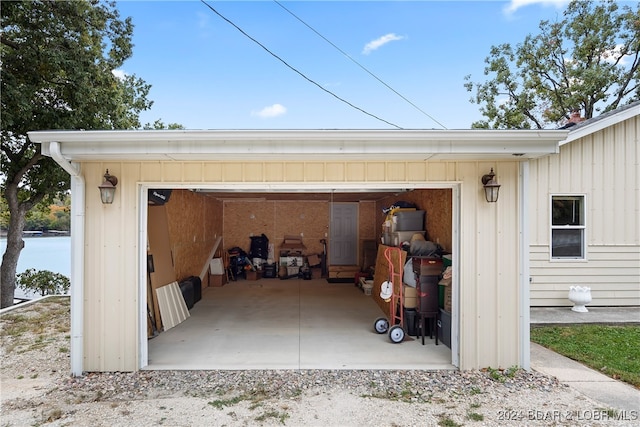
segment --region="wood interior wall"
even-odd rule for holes
[[[177,281],[193,275],[198,275],[206,263],[217,237],[222,236],[221,250],[239,247],[248,253],[251,245],[251,237],[265,234],[274,247],[275,257],[279,257],[281,244],[287,235],[299,236],[306,247],[305,255],[321,254],[323,249],[321,239],[328,239],[329,231],[330,203],[325,201],[245,201],[227,200],[223,201],[187,190],[173,190],[166,207],[171,248]],[[427,211],[427,238],[442,245],[445,251],[451,251],[452,227],[451,219],[452,209],[452,193],[450,189],[429,189],[410,192],[402,195],[401,200],[414,203],[418,208]],[[398,196],[390,196],[377,202],[369,201],[359,201],[359,258],[358,265],[362,265],[364,240],[372,240],[379,244],[385,215],[381,211],[399,200]]]
[[[169,200],[165,205],[167,210],[169,235],[176,276],[178,281],[182,280],[191,276],[199,276],[203,268],[209,261],[209,257],[217,237],[222,235],[223,227],[222,202],[212,198],[206,197],[188,190],[173,190]]]
[[[304,255],[321,254],[323,250],[322,239],[328,240],[330,215],[330,203],[325,201],[301,201],[224,201],[223,246],[224,250],[238,246],[248,253],[251,245],[251,236],[259,236],[264,233],[273,245],[276,258],[280,255],[280,246],[286,236],[299,236],[306,248]],[[363,240],[372,240],[376,238],[375,211],[376,207],[374,202],[359,202],[359,230],[360,248]],[[360,259],[362,259],[362,248],[360,250]]]
[[[411,192],[405,193],[400,196],[389,196],[377,202],[376,217],[378,242],[382,233],[382,225],[386,217],[382,210],[393,205],[399,201],[403,201],[415,204],[418,209],[426,211],[426,239],[440,244],[447,253],[452,250],[452,189],[426,189],[424,190],[415,190]]]

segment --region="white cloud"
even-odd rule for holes
[[[612,50],[604,52],[601,56],[601,60],[605,62],[614,63],[621,54],[621,50],[623,45],[619,44]],[[620,59],[619,65],[624,66],[629,63],[629,58],[627,54]]]
[[[277,117],[286,114],[287,110],[283,105],[279,104],[275,104],[265,107],[259,111],[253,111],[250,115],[257,116],[263,118],[268,118]]]
[[[117,78],[121,80],[122,80],[126,77],[127,73],[124,70],[118,69],[114,70],[112,70],[112,74]]]
[[[570,2],[567,0],[512,0],[504,7],[503,12],[507,15],[511,15],[521,8],[532,5],[539,4],[545,6],[555,6],[558,10],[563,8]]]
[[[406,37],[396,35],[395,33],[389,33],[370,42],[366,44],[362,52],[363,54],[367,55],[373,51],[390,42],[404,39]]]

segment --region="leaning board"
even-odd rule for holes
[[[175,326],[183,321],[190,316],[187,306],[180,290],[178,282],[176,281],[165,286],[161,287],[156,290],[157,294],[157,298],[163,325],[165,331]]]

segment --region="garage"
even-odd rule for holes
[[[224,251],[234,246],[246,247],[251,236],[266,235],[273,244],[282,243],[284,236],[300,236],[309,254],[322,252],[319,242],[325,235],[331,240],[330,221],[319,221],[317,215],[329,216],[329,206],[354,204],[357,208],[357,256],[361,258],[365,240],[379,240],[384,220],[382,209],[399,200],[412,202],[426,212],[427,238],[440,244],[453,258],[451,290],[451,343],[450,354],[449,365],[459,369],[529,366],[528,311],[528,160],[555,152],[567,131],[415,130],[215,130],[207,131],[33,131],[28,136],[71,175],[72,189],[72,371],[76,376],[88,371],[133,371],[151,367],[158,356],[149,354],[149,344],[163,336],[148,340],[149,212],[149,189],[172,190],[169,203],[164,204],[167,218],[185,218],[174,226],[167,226],[177,281],[191,275],[204,279],[219,240]],[[112,204],[101,203],[99,190],[106,171],[119,178]],[[498,201],[488,203],[482,177],[493,171],[500,186]],[[407,343],[391,344],[382,337],[374,336],[387,349],[406,349]],[[269,280],[284,286],[289,280],[262,279],[254,282],[265,285]],[[227,285],[205,292],[227,292],[234,287]],[[330,325],[331,311],[325,307],[323,319]],[[376,301],[376,289],[371,296],[359,295],[365,301]],[[164,265],[154,256],[154,273]],[[248,348],[239,358],[249,360],[252,349]],[[367,335],[371,335],[371,319],[367,319]],[[335,289],[351,286],[335,283]],[[192,312],[204,311],[196,304]],[[339,332],[339,325],[328,329]]]
[[[371,189],[355,191],[279,192],[255,190],[224,192],[201,188],[164,190],[165,200],[150,196],[164,191],[155,189],[149,191],[149,257],[163,259],[162,265],[174,268],[155,268],[148,278],[159,285],[201,274],[202,299],[189,308],[189,318],[166,332],[152,334],[148,346],[148,369],[238,369],[247,367],[281,369],[352,369],[383,368],[452,369],[450,322],[444,326],[449,334],[435,346],[435,333],[422,344],[416,337],[420,329],[415,298],[404,312],[407,336],[400,346],[393,345],[386,335],[378,335],[373,328],[375,318],[389,318],[389,302],[382,301],[379,295],[367,296],[354,279],[364,273],[373,280],[379,242],[394,245],[400,236],[408,241],[415,232],[441,245],[443,252],[451,248],[452,190],[447,188]],[[271,261],[280,274],[287,257],[300,267],[306,264],[313,273],[304,281],[297,268],[289,268],[291,275],[266,274],[266,265],[255,274],[244,274],[247,261],[259,266],[267,259],[253,259],[263,251],[251,254],[252,244],[266,239],[271,242]],[[239,249],[242,260],[218,276],[200,271],[207,257],[219,260],[224,252],[235,252]],[[421,213],[419,220],[393,227],[395,240],[383,235],[385,219],[395,211]],[[209,231],[217,242],[210,256],[196,245]],[[346,258],[331,257],[335,240],[348,249],[338,248]],[[300,245],[284,245],[286,239],[297,239]],[[336,217],[341,221],[354,226],[333,223]],[[153,294],[154,285],[150,283],[148,297]],[[396,208],[405,204],[412,208]]]

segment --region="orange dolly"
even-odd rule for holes
[[[402,265],[401,249],[396,247],[389,247],[385,249],[384,255],[389,265],[389,280],[382,283],[380,297],[384,300],[390,302],[390,310],[389,319],[385,318],[378,318],[374,323],[374,329],[379,334],[388,333],[389,338],[392,343],[399,343],[403,341],[405,337],[404,319],[402,307],[398,308],[403,298]],[[392,252],[397,252],[397,258],[398,266],[397,273],[392,258]]]

